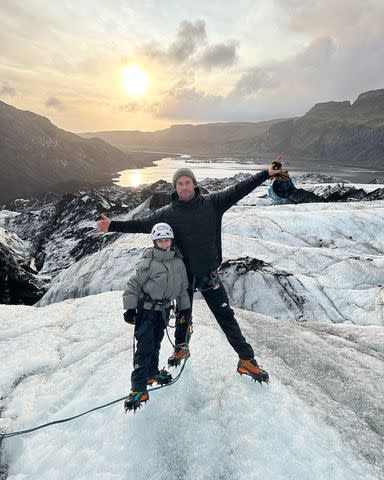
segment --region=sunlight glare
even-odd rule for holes
[[[135,187],[139,186],[142,182],[140,173],[132,173],[130,176],[130,185]]]
[[[139,67],[135,65],[131,65],[133,66],[128,67],[123,70],[123,80],[125,89],[131,96],[135,97],[139,97],[143,95],[149,83],[149,79],[146,73]]]

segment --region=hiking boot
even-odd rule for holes
[[[149,398],[148,392],[144,391],[146,392],[131,391],[128,396],[125,400],[124,404],[125,412],[129,411],[134,410],[135,413],[138,408],[141,408],[142,404],[147,402]]]
[[[171,367],[178,367],[183,359],[190,357],[189,347],[188,344],[182,343],[184,344],[180,344],[176,345],[172,354],[168,359],[168,366]]]
[[[147,381],[147,385],[152,386],[153,382],[158,384],[163,385],[169,384],[172,380],[172,374],[163,368],[162,370],[161,370],[157,373],[148,377]]]
[[[269,383],[269,374],[258,365],[256,359],[248,360],[239,359],[237,367],[237,371],[240,375],[244,374],[250,376],[252,380],[257,381],[261,384],[262,382]]]

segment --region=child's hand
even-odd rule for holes
[[[187,310],[182,310],[177,313],[176,317],[176,321],[178,324],[182,324],[189,320],[190,314],[190,309],[185,309]]]
[[[134,325],[136,322],[136,313],[137,315],[136,309],[129,309],[125,311],[123,315],[125,322],[129,323]]]

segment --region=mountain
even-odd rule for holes
[[[255,123],[246,122],[213,123],[197,125],[173,125],[169,128],[153,132],[129,131],[109,131],[79,134],[85,138],[98,137],[125,151],[135,150],[160,149],[165,152],[174,153],[186,153],[209,156],[241,154],[253,150],[255,143],[262,138],[273,124],[282,120],[281,119],[268,121]]]
[[[0,162],[1,166],[0,185],[0,201],[23,197],[52,190],[59,191],[67,191],[86,185],[110,182],[116,171],[128,168],[132,168],[137,165],[122,152],[98,138],[86,139],[61,129],[52,124],[47,118],[28,111],[24,111],[0,101]]]
[[[97,136],[126,151],[151,149],[205,156],[220,156],[251,157],[257,161],[259,157],[268,158],[283,152],[292,165],[312,162],[329,164],[329,163],[383,170],[384,164],[384,88],[360,94],[356,101],[352,104],[348,101],[319,103],[314,105],[303,117],[271,120],[267,122],[249,123],[214,123],[198,125],[174,125],[168,129],[151,132],[129,131],[101,132],[80,134],[85,137]],[[311,168],[307,165],[306,170]]]
[[[328,161],[353,166],[383,169],[384,165],[384,89],[362,93],[354,103],[346,102],[329,102],[316,104],[313,108],[302,117],[288,120],[272,125],[263,140],[259,145],[260,149],[270,153],[285,152],[291,157],[319,161]]]

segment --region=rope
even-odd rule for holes
[[[166,330],[166,333],[169,341],[173,347],[174,348],[176,348],[176,346],[172,341],[169,334],[168,329],[168,325],[165,330]],[[176,327],[172,327],[170,328],[174,328]]]
[[[33,432],[47,427],[53,425],[67,422],[88,414],[94,411],[99,410],[112,405],[126,399],[127,395],[117,399],[74,416],[42,424],[32,428],[24,430],[6,433],[0,433],[0,440]],[[148,389],[148,392],[157,390],[163,388],[168,387],[176,383],[179,379],[185,367],[188,356],[187,358],[187,354],[185,357],[179,373],[172,381],[165,385],[162,385]],[[189,328],[186,335],[186,342],[187,348],[189,343],[190,337]]]

